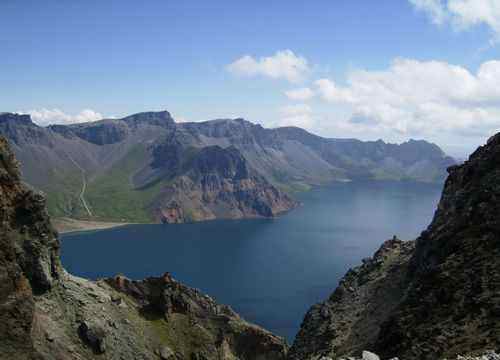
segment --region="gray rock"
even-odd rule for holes
[[[50,332],[46,332],[45,335],[45,339],[46,337],[47,341],[52,342],[55,340],[55,336]]]
[[[93,350],[97,353],[104,353],[106,350],[105,337],[106,339],[106,332],[104,328],[100,323],[91,321],[83,321],[80,325],[78,330],[80,335],[86,343],[90,345]]]
[[[362,354],[362,359],[365,360],[380,360],[379,356],[371,352],[367,351],[363,351]]]
[[[175,354],[169,347],[165,346],[163,346],[159,351],[160,358],[163,360],[174,360],[176,359],[176,355]]]

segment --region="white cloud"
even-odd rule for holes
[[[408,0],[417,10],[425,12],[431,19],[434,24],[440,24],[444,23],[447,17],[447,13],[445,8],[443,5],[441,0]]]
[[[349,89],[339,88],[332,80],[326,79],[320,79],[314,82],[317,87],[319,94],[324,100],[331,102],[354,102],[354,98]]]
[[[245,55],[227,66],[228,71],[236,75],[248,77],[263,76],[275,79],[285,79],[293,83],[299,82],[304,79],[306,75],[311,71],[307,60],[303,57],[295,55],[292,50],[281,50],[283,51],[278,51],[272,56],[256,59],[249,55]]]
[[[500,61],[491,61],[483,63],[475,74],[462,67],[443,62],[433,61],[424,62],[408,59],[396,59],[387,70],[379,71],[356,70],[348,76],[347,86],[341,87],[328,79],[317,80],[315,84],[320,97],[330,103],[341,104],[351,109],[350,126],[361,130],[377,128],[380,133],[395,133],[407,136],[434,135],[441,132],[463,136],[484,136],[500,129],[500,65]]]
[[[103,118],[101,114],[93,110],[89,109],[83,109],[80,113],[72,115],[65,113],[59,109],[47,109],[43,108],[36,110],[30,110],[22,113],[30,114],[33,121],[39,125],[44,126],[54,124],[67,124],[87,122],[99,120]]]
[[[310,99],[315,96],[315,94],[310,88],[306,87],[302,88],[300,88],[292,90],[286,91],[285,90],[285,94],[289,99],[299,101],[305,101]]]
[[[417,10],[423,11],[428,14],[434,23],[441,24],[448,22],[452,24],[456,29],[467,29],[473,26],[480,25],[485,25],[490,28],[494,35],[494,41],[500,40],[500,1],[496,0],[408,0]]]
[[[301,127],[307,129],[311,129],[313,124],[312,109],[309,105],[305,104],[296,104],[284,106],[279,109],[280,119],[276,126],[296,126]]]

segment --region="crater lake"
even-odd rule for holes
[[[377,181],[357,181],[316,188],[296,195],[302,206],[275,219],[223,220],[186,224],[159,224],[129,225],[107,230],[70,233],[61,236],[63,265],[72,274],[93,279],[113,276],[120,273],[134,280],[169,272],[177,279],[192,287],[198,288],[221,303],[228,304],[244,318],[286,338],[291,343],[307,310],[311,305],[324,299],[334,290],[340,279],[350,267],[358,265],[364,257],[371,256],[383,242],[395,235],[402,240],[414,240],[427,226],[431,220],[441,192],[442,185],[407,182]]]

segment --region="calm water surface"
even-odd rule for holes
[[[135,280],[169,271],[179,280],[190,286],[199,288],[219,301],[230,305],[245,318],[262,326],[292,341],[309,306],[327,297],[349,267],[358,264],[363,257],[371,256],[381,243],[395,234],[402,239],[414,239],[429,224],[440,196],[441,186],[412,183],[384,182],[355,182],[337,184],[303,193],[298,196],[303,206],[279,218],[270,220],[216,221],[192,224],[164,225],[134,225],[103,231],[69,234],[62,237],[62,262],[72,274],[94,279],[122,273]]]

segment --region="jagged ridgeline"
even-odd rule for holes
[[[292,196],[295,191],[338,180],[361,179],[388,179],[433,182],[445,180],[445,168],[454,162],[435,145],[424,141],[411,141],[398,145],[381,142],[364,142],[352,139],[326,139],[293,127],[266,129],[242,119],[209,121],[196,123],[175,123],[168,111],[142,113],[119,119],[108,119],[90,123],[41,127],[33,123],[29,116],[6,113],[0,114],[0,131],[9,141],[21,164],[24,181],[47,194],[49,211],[52,216],[111,221],[148,222],[183,222],[221,218],[272,217],[297,205]]]
[[[463,165],[450,167],[442,196],[431,225],[415,241],[404,242],[396,238],[385,242],[372,258],[364,260],[363,265],[349,271],[329,299],[312,307],[307,314],[289,355],[292,360],[320,359],[323,355],[333,358],[360,354],[362,350],[370,350],[386,359],[397,356],[401,359],[456,359],[458,354],[480,354],[487,350],[500,350],[500,134],[497,134],[471,155]],[[477,359],[500,359],[499,355],[491,354]]]
[[[23,185],[20,180],[18,165],[4,138],[0,138],[0,360],[118,359],[125,360],[139,359],[150,360],[214,359],[285,360],[287,347],[283,339],[243,320],[227,306],[217,304],[213,299],[176,281],[170,275],[133,282],[121,276],[94,282],[72,276],[62,268],[59,257],[59,242],[48,218],[44,197]]]

